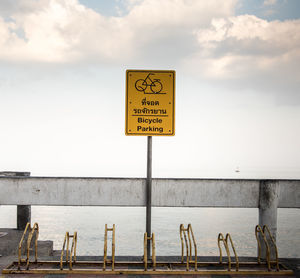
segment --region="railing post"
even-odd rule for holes
[[[17,229],[20,230],[24,230],[28,222],[31,222],[31,206],[29,205],[17,205]],[[30,172],[24,172],[6,171],[2,171],[4,172],[0,172],[0,176],[11,177],[28,177],[30,176]]]
[[[279,182],[272,180],[262,180],[260,182],[259,205],[259,224],[262,228],[265,225],[267,225],[276,242],[277,228],[277,213],[279,190]],[[266,250],[265,245],[261,237],[260,240],[262,251],[262,258],[265,258]]]
[[[17,205],[17,229],[20,230],[24,230],[28,222],[31,223],[31,206],[29,205]]]

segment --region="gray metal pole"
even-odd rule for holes
[[[151,216],[152,196],[152,136],[148,136],[147,139],[147,173],[146,188],[147,186],[146,193],[146,228],[147,236],[150,237],[151,235]],[[150,245],[150,240],[147,240],[147,255],[148,259],[150,258],[150,254],[151,250]]]

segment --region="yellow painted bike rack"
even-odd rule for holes
[[[106,269],[106,265],[109,263],[111,263],[112,269],[113,272],[115,265],[115,224],[113,224],[113,228],[109,228],[108,229],[107,224],[105,224],[105,228],[104,245],[104,249],[103,266],[103,271],[107,270]],[[109,231],[112,232],[112,257],[110,261],[107,257],[107,247],[108,233]]]
[[[269,272],[271,269],[271,264],[275,264],[276,266],[276,270],[279,271],[278,251],[277,246],[273,237],[267,225],[264,225],[262,229],[260,225],[257,225],[255,228],[255,234],[258,246],[258,257],[257,259],[259,264],[261,264],[261,246],[259,238],[259,234],[261,235],[263,240],[265,244],[266,250],[266,260]],[[275,261],[271,261],[271,253],[270,246],[267,239],[267,235],[275,251]]]
[[[77,238],[77,232],[75,231],[73,235],[70,235],[69,232],[66,232],[62,249],[61,253],[60,262],[60,270],[63,270],[63,259],[65,248],[66,246],[66,265],[70,264],[69,265],[69,269],[72,270],[73,264],[74,263],[75,265],[76,261],[76,256]],[[70,238],[72,238],[72,241],[71,250],[69,249],[70,243]],[[67,243],[67,247],[66,245]],[[70,257],[69,255],[70,253]]]
[[[195,267],[195,271],[197,271],[197,246],[193,232],[191,224],[188,224],[188,227],[186,228],[185,229],[183,224],[180,225],[180,231],[181,247],[182,252],[181,253],[181,262],[184,263],[184,246],[186,249],[186,270],[189,271],[189,265],[192,263],[194,263]],[[195,260],[192,260],[192,247],[194,247],[194,256]],[[193,244],[192,246],[192,242],[193,240]],[[184,237],[184,242],[183,240]]]
[[[185,228],[183,224],[180,225],[181,253],[181,261],[173,261],[171,258],[164,261],[157,261],[156,256],[156,251],[155,236],[153,232],[150,238],[145,232],[144,237],[144,255],[142,260],[128,261],[123,260],[115,262],[115,224],[112,228],[108,228],[105,224],[104,245],[103,269],[101,260],[90,261],[82,260],[77,260],[76,256],[77,240],[77,231],[72,235],[66,232],[60,258],[60,260],[42,261],[37,261],[37,240],[39,232],[39,227],[37,223],[31,228],[29,222],[26,227],[18,247],[19,256],[18,261],[12,263],[2,270],[2,274],[19,274],[23,275],[32,274],[49,274],[66,275],[70,274],[87,275],[163,275],[224,275],[233,274],[237,276],[253,275],[257,276],[262,275],[293,275],[293,271],[278,261],[278,251],[274,240],[267,226],[261,228],[258,224],[255,228],[255,235],[258,242],[258,257],[250,260],[239,260],[230,234],[228,232],[225,237],[221,232],[218,236],[218,245],[220,253],[219,261],[198,261],[197,252],[197,246],[191,224]],[[36,232],[35,251],[35,261],[29,262],[29,252],[32,239]],[[266,262],[262,262],[261,255],[261,247],[258,237],[260,233],[266,246]],[[112,252],[111,259],[107,258],[108,248],[108,233],[112,231]],[[147,256],[147,241],[152,241],[152,262]],[[26,241],[27,255],[26,259],[21,259],[22,247],[24,241]],[[223,245],[228,258],[228,268],[227,262],[223,262],[222,251],[221,245]],[[271,260],[270,244],[274,247],[276,257],[275,262]],[[231,248],[235,257],[235,262],[231,259],[230,250]],[[276,263],[276,269],[270,267]],[[235,265],[235,271],[231,270],[233,265]],[[36,263],[30,268],[30,263]],[[111,269],[106,266],[111,263]],[[267,237],[271,243],[268,244]],[[25,238],[28,233],[28,239]],[[72,238],[72,244],[69,242]]]
[[[21,268],[21,264],[22,262],[26,262],[26,269],[29,270],[29,265],[30,247],[32,238],[34,234],[35,233],[36,233],[35,244],[35,261],[33,262],[37,263],[37,254],[38,248],[37,244],[39,233],[39,228],[38,223],[34,223],[33,227],[32,228],[29,222],[26,225],[26,226],[18,246],[18,270],[22,269]],[[27,256],[26,259],[22,259],[21,257],[23,242],[28,231],[28,236],[27,240],[26,251]]]
[[[228,260],[228,271],[231,271],[231,257],[228,243],[230,242],[231,247],[234,253],[235,257],[236,271],[239,271],[239,262],[237,254],[231,237],[229,233],[226,234],[225,239],[222,233],[219,233],[218,238],[218,246],[220,253],[220,259],[219,261],[221,265],[222,263],[222,249],[220,243],[222,242],[225,248],[227,254]],[[229,242],[228,240],[229,238]]]
[[[149,237],[147,236],[147,232],[145,232],[144,235],[144,256],[143,260],[144,264],[144,270],[147,271],[148,267],[147,249],[147,240],[150,240],[152,244],[152,263],[153,271],[157,270],[156,269],[156,262],[155,245],[155,235],[153,232],[152,235],[153,236]]]

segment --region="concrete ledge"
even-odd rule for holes
[[[281,208],[300,208],[300,181],[298,180],[286,180],[284,181],[279,181],[279,187],[280,185],[279,194],[279,202],[278,207]]]
[[[153,190],[152,197],[153,206],[164,207],[164,206],[171,207],[239,207],[256,208],[258,207],[259,193],[259,181],[251,180],[218,180],[178,179],[154,179],[152,183]]]
[[[146,192],[145,179],[135,178],[98,178],[36,177],[0,177],[0,205],[44,205],[53,206],[57,205],[68,206],[146,206]],[[153,186],[152,201],[153,206],[165,207],[232,207],[255,208],[259,208],[260,180],[209,179],[153,179],[152,186]],[[279,180],[279,208],[300,208],[300,180]]]

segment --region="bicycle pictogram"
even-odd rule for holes
[[[136,90],[141,91],[139,92],[144,92],[144,94],[164,94],[166,93],[161,93],[163,86],[160,80],[161,79],[151,79],[150,75],[154,75],[154,73],[149,73],[145,79],[139,79],[135,82],[135,86]],[[149,86],[151,91],[148,91],[147,93],[147,89]]]

